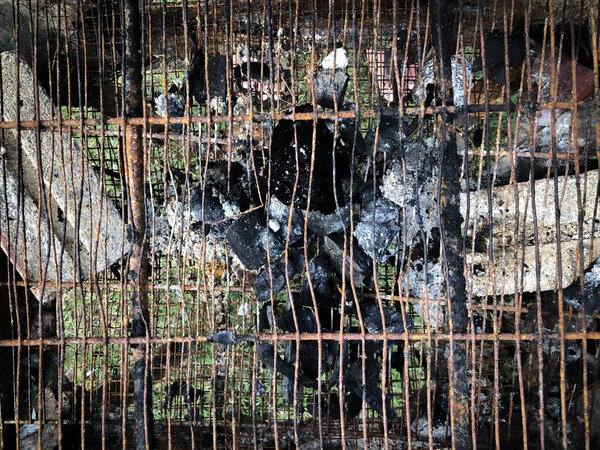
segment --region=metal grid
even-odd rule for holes
[[[598,6],[590,2],[459,2],[347,1],[341,2],[213,1],[95,2],[61,0],[10,4],[13,56],[2,58],[3,229],[2,330],[0,345],[6,367],[2,369],[1,440],[6,447],[119,447],[314,448],[497,447],[503,446],[592,448],[598,437],[598,311],[593,296],[576,307],[562,300],[586,296],[585,276],[596,259],[597,161],[600,149],[598,51]],[[205,224],[195,230],[184,208],[195,187],[207,180],[209,164],[219,160],[228,186],[255,182],[255,175],[231,171],[232,158],[256,171],[254,156],[278,151],[270,143],[273,126],[286,119],[313,124],[317,118],[331,120],[338,134],[344,119],[353,119],[361,136],[375,129],[375,146],[382,135],[384,111],[392,110],[413,126],[399,146],[436,138],[435,190],[424,195],[431,220],[439,220],[442,236],[407,225],[406,207],[399,207],[401,225],[423,235],[421,246],[410,244],[385,263],[368,265],[377,279],[368,287],[340,274],[333,278],[340,295],[338,327],[302,333],[257,329],[261,306],[252,288],[258,271],[244,270],[224,238],[221,248],[209,240]],[[285,402],[282,385],[286,377],[268,370],[256,348],[270,342],[282,357],[288,342],[321,354],[335,341],[342,360],[345,347],[362,368],[363,399],[358,417],[348,419],[346,374],[334,389],[325,389],[335,374],[318,377],[318,388],[300,388],[301,368],[295,363],[293,402]],[[156,113],[155,94],[166,94],[175,79],[186,80],[196,46],[227,58],[225,106],[213,108],[186,95],[184,115],[165,118]],[[318,108],[313,97],[315,73],[323,58],[340,43],[349,55],[347,98],[356,108]],[[280,79],[278,96],[256,89],[253,108],[235,108],[243,90],[233,81],[237,55],[244,46],[253,50],[255,61],[270,58],[271,85]],[[493,51],[485,38],[495,30],[523,34],[526,59],[495,84],[484,51]],[[395,163],[392,154],[372,152],[351,161],[352,183],[369,182],[378,188]],[[400,313],[405,333],[368,332],[358,306],[370,302]],[[471,63],[481,54],[483,74],[462,92],[469,108],[461,107],[452,94],[451,54]],[[442,283],[434,294],[429,286],[416,295],[410,289],[411,261],[424,256],[438,259]],[[305,270],[267,301],[275,314],[285,311],[286,299],[301,293]],[[64,200],[47,182],[46,152],[67,156],[52,179],[63,186]],[[412,95],[430,60],[435,76],[432,101]],[[381,374],[369,380],[367,346],[380,343]],[[304,234],[304,262],[323,252],[323,238]],[[377,413],[366,399],[371,383],[381,388],[383,412]],[[560,84],[567,75],[587,83],[588,97]],[[550,62],[549,87],[546,93],[535,58]],[[223,330],[241,341],[228,347],[211,341]],[[252,136],[244,153],[236,154],[234,141],[249,130]],[[579,49],[587,51],[591,76],[580,75]],[[51,271],[65,254],[76,256],[69,269]],[[544,24],[541,43],[528,39],[533,25]],[[516,203],[515,217],[494,213],[510,201]],[[60,235],[65,217],[74,221],[76,231]],[[511,58],[508,39],[502,39],[502,64]],[[310,103],[317,112],[291,112],[290,107]],[[253,203],[228,222],[265,206]],[[509,165],[508,180],[500,181],[501,162]],[[359,223],[359,212],[350,213],[350,231]],[[566,133],[559,118],[572,111]],[[46,247],[43,236],[57,237],[57,245]],[[30,96],[17,101],[9,86]],[[22,238],[18,230],[38,235],[37,239]],[[372,62],[384,57],[383,74]],[[297,320],[298,306],[287,302]],[[535,121],[548,121],[545,132]],[[460,212],[461,194],[468,206]],[[268,256],[267,271],[276,262]]]

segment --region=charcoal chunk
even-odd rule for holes
[[[329,306],[333,305],[333,290],[331,284],[332,269],[329,257],[325,254],[320,254],[313,258],[309,263],[309,273],[317,304],[320,306]],[[313,306],[312,296],[308,279],[304,279],[301,291],[302,305]]]
[[[345,416],[345,420],[350,420],[356,418],[360,413],[362,409],[362,397],[358,395],[351,393],[347,393],[345,399],[345,403],[344,403],[346,411]]]
[[[206,70],[205,59],[205,52],[198,48],[195,53],[191,64],[188,73],[190,95],[194,98],[199,105],[203,105],[207,100]],[[208,56],[208,87],[211,99],[219,97],[224,99],[227,95],[227,81],[226,83],[227,61],[225,55],[217,55],[215,56]]]
[[[270,74],[270,70],[268,64],[264,64],[256,61],[250,61],[250,78],[254,80],[261,80],[265,81],[269,79]],[[245,62],[234,68],[234,75],[238,78],[248,78],[248,64]]]
[[[383,331],[382,320],[379,308],[375,303],[362,303],[362,313],[365,326],[369,333],[382,333]],[[383,307],[383,311],[387,333],[404,333],[404,325],[401,313],[386,307]],[[413,325],[412,319],[408,316],[406,316],[406,325],[408,330],[412,329]]]
[[[283,239],[287,239],[288,233],[288,225],[290,210],[290,206],[284,204],[275,197],[271,197],[268,207],[269,226],[274,232],[278,232]],[[296,210],[293,211],[291,226],[289,230],[289,243],[293,244],[299,241],[303,237],[304,223],[303,218],[300,212]]]
[[[266,218],[261,210],[254,210],[237,218],[227,230],[226,235],[229,245],[232,251],[238,258],[244,267],[249,270],[256,270],[263,266],[267,263],[267,246],[269,247],[270,257],[274,259],[282,255],[285,249],[285,244],[280,238],[267,228],[266,222]]]
[[[317,104],[327,108],[334,109],[334,98],[336,99],[339,109],[343,105],[343,101],[349,77],[344,72],[338,71],[335,72],[333,83],[332,82],[332,70],[321,70],[315,73],[314,82],[314,90]]]
[[[401,121],[397,110],[390,109],[386,109],[380,117],[378,123],[377,152],[390,152],[398,149],[401,141],[402,133]],[[376,130],[370,130],[365,137],[365,147],[368,153],[372,153],[375,144]]]
[[[258,313],[257,322],[257,328],[259,332],[265,331],[273,328],[273,324],[272,320],[273,318],[272,313],[272,309],[270,304],[264,304],[260,309]]]
[[[383,415],[382,389],[375,384],[379,380],[381,369],[381,365],[375,360],[368,357],[365,361],[365,382],[363,385],[362,368],[362,360],[358,360],[352,363],[346,379],[346,386],[349,391],[361,399],[364,391],[364,397],[368,405],[379,414]],[[388,420],[394,420],[398,419],[398,415],[391,405],[391,395],[386,396],[386,412]]]
[[[261,396],[265,394],[268,390],[267,386],[259,380],[257,380],[256,383],[255,388],[256,396]],[[252,394],[253,388],[252,382],[248,382],[248,391],[251,395]]]
[[[383,197],[399,206],[404,207],[406,220],[402,222],[402,241],[405,246],[409,246],[414,240],[438,227],[437,214],[430,214],[438,209],[435,195],[439,168],[439,148],[435,145],[435,139],[431,138],[420,142],[412,142],[404,144],[394,155],[383,178],[383,182],[380,189]]]
[[[374,257],[377,263],[384,263],[393,252],[388,249],[392,243],[396,240],[399,235],[400,229],[398,226],[391,224],[383,224],[363,222],[359,222],[356,226],[354,233],[359,246],[363,249],[366,254]]]
[[[215,237],[223,237],[227,229],[230,224],[226,222],[222,222],[225,218],[225,212],[219,200],[207,192],[204,196],[201,187],[198,187],[192,191],[190,198],[190,208],[192,217],[197,223],[193,225],[198,230],[203,222],[207,227],[206,234]]]
[[[330,234],[342,232],[345,227],[349,229],[350,209],[350,205],[346,205],[329,214],[324,214],[318,211],[310,211],[307,213],[308,217],[308,228],[318,236],[325,236]]]
[[[250,204],[250,198],[243,182],[231,183],[228,190],[227,177],[228,171],[227,162],[211,161],[207,168],[207,179],[205,184],[201,183],[192,190],[190,197],[190,210],[193,228],[198,231],[204,222],[206,234],[212,237],[219,238],[224,237],[231,222],[226,220],[249,208]],[[244,170],[240,164],[234,162],[229,168],[230,179],[244,180]]]
[[[485,59],[488,79],[499,85],[506,85],[505,60],[505,36],[503,32],[499,30],[495,30],[486,36],[484,41],[485,51]],[[507,35],[508,51],[508,64],[509,68],[517,67],[522,65],[526,55],[525,39],[522,34]],[[473,63],[473,71],[476,72],[482,70],[482,57],[477,57]]]
[[[344,257],[344,235],[339,233],[326,236],[324,239],[323,248],[328,255],[334,269],[338,275],[346,278],[346,282],[350,283],[350,267],[352,264],[353,272],[353,280],[356,285],[369,284],[371,280],[371,265],[370,258],[354,243],[351,253],[350,247],[346,245],[345,260],[345,273],[342,272]]]
[[[311,175],[311,157],[313,150],[313,123],[309,120],[281,120],[274,128],[272,136],[270,163],[270,171],[265,170],[260,176],[259,181],[262,192],[268,192],[286,205],[291,205],[293,199],[295,207],[305,210],[307,206],[309,182]],[[334,211],[336,207],[333,172],[333,162],[332,153],[334,149],[333,135],[326,126],[325,120],[319,118],[317,122],[314,155],[314,168],[312,175],[310,210],[316,210],[328,214]],[[336,155],[336,174],[337,192],[342,192],[341,173],[348,168],[349,164],[343,158]],[[312,112],[312,105],[302,105],[295,108],[295,112]],[[255,156],[259,162],[263,156],[258,150]],[[293,182],[298,177],[297,185]],[[265,167],[268,161],[263,161]],[[270,185],[267,176],[270,176]]]
[[[237,336],[234,332],[228,331],[221,331],[208,336],[206,341],[223,345],[230,345],[228,346],[236,345],[242,342],[246,342],[251,339],[247,336]]]
[[[580,283],[579,278],[563,291],[563,299],[566,304],[572,307],[578,312],[582,312],[585,305],[585,312],[588,317],[594,316],[600,309],[600,259],[598,259],[584,272],[584,293],[582,296],[580,289]]]
[[[274,349],[273,345],[266,343],[261,343],[257,345],[257,353],[264,365],[273,373],[275,369],[275,356],[277,357],[277,371],[289,379],[294,381],[295,375],[295,369],[293,365],[278,356],[274,354]],[[318,386],[315,381],[308,379],[300,370],[298,373],[298,383],[303,386],[314,388]]]
[[[264,302],[270,300],[271,288],[274,296],[286,286],[286,263],[284,258],[281,258],[271,264],[271,273],[269,273],[268,266],[264,268],[255,280],[253,288],[259,302]],[[304,258],[297,252],[292,249],[289,253],[287,268],[287,278],[292,279],[304,268]]]
[[[295,312],[299,330],[300,332],[313,333],[317,333],[317,326],[315,314],[311,309],[305,308],[296,308]],[[296,327],[294,321],[293,310],[289,310],[276,317],[276,323],[278,328],[288,333],[296,333]]]
[[[354,146],[356,155],[357,154],[367,153],[367,148],[361,132],[357,130],[356,125],[360,124],[355,118],[347,118],[345,119],[339,119],[338,124],[338,133],[342,140],[351,148]],[[354,103],[349,103],[340,108],[340,111],[355,111],[356,107]],[[335,122],[332,118],[326,121],[329,130],[333,133],[335,130]]]
[[[396,223],[399,215],[399,209],[397,205],[385,198],[381,197],[363,204],[360,213],[360,220],[363,222],[370,223],[374,220],[375,224],[382,224],[391,222]]]
[[[301,341],[298,354],[301,372],[308,378],[315,381],[319,376],[319,358],[318,345],[316,341]],[[321,348],[321,374],[328,372],[335,367],[339,358],[339,345],[338,341],[323,340]],[[299,307],[295,311],[299,329],[301,333],[316,333],[318,329],[315,314],[312,309]],[[279,315],[276,320],[278,328],[289,333],[296,333],[296,327],[292,310],[289,310],[284,313]],[[295,360],[296,350],[296,342],[292,341],[288,341],[291,346],[290,352],[294,356],[285,360],[291,362]]]
[[[167,97],[162,93],[155,93],[155,104],[157,112],[161,117],[165,117],[167,112],[168,112],[169,117],[183,117],[185,109],[182,101],[175,93],[167,93]],[[167,129],[177,134],[181,134],[183,131],[183,124],[169,124]]]

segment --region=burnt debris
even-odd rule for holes
[[[168,92],[166,96],[162,93],[157,92],[155,95],[155,104],[157,113],[162,117],[166,117],[168,112],[168,117],[183,117],[185,110],[185,106],[181,99],[174,93]],[[177,134],[182,134],[183,130],[183,124],[169,124],[168,129]]]
[[[225,55],[215,55],[217,56],[206,55],[203,50],[197,49],[195,52],[187,74],[190,95],[201,107],[205,104],[208,98],[208,92],[210,92],[210,100],[217,98],[225,100],[227,96],[227,61]],[[208,75],[208,87],[207,84],[207,73]]]
[[[506,75],[505,68],[506,64],[505,53],[505,36],[503,32],[499,30],[495,30],[486,36],[484,41],[486,70],[488,79],[501,86],[506,85]],[[523,63],[526,55],[525,50],[525,37],[521,34],[513,34],[506,37],[508,48],[508,65],[509,69],[521,66]],[[483,58],[480,56],[474,60],[473,65],[474,72],[482,71],[483,67]]]

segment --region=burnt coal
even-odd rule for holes
[[[294,210],[292,217],[291,226],[288,230],[288,226],[290,210],[290,206],[284,204],[275,197],[271,197],[268,207],[269,226],[272,231],[279,233],[284,240],[288,239],[288,232],[289,230],[289,243],[294,244],[301,240],[304,234],[304,221],[300,211]]]
[[[382,416],[383,412],[382,390],[377,385],[376,381],[380,379],[381,366],[377,361],[368,357],[365,361],[365,383],[363,383],[362,368],[362,360],[358,360],[352,363],[346,378],[346,386],[349,392],[363,399],[363,392],[366,403],[375,411]],[[386,396],[386,412],[388,420],[394,420],[398,419],[398,415],[392,406],[390,396]]]
[[[265,81],[269,79],[270,73],[269,65],[254,61],[249,62],[250,68],[250,78],[254,80],[260,80]],[[248,79],[248,64],[245,62],[234,68],[234,76],[239,79]]]
[[[326,236],[324,239],[323,248],[328,255],[334,269],[340,277],[345,277],[348,284],[350,281],[350,267],[352,264],[353,276],[353,282],[358,286],[362,284],[368,285],[372,279],[371,260],[355,243],[351,250],[349,244],[345,246],[344,243],[345,239],[343,234],[338,233]],[[345,273],[341,272],[345,266]]]
[[[268,390],[267,386],[265,386],[259,379],[258,381],[257,379],[255,388],[256,396],[261,396],[265,394]],[[248,392],[252,394],[253,388],[252,383],[251,381],[248,385]]]
[[[232,163],[229,169],[229,174],[232,179],[240,180],[240,182],[232,183],[228,190],[227,181],[228,170],[226,161],[210,161],[207,168],[205,189],[202,188],[202,184],[193,189],[190,195],[190,210],[193,221],[192,225],[194,229],[199,229],[204,222],[206,235],[217,238],[224,237],[228,227],[232,224],[227,219],[249,208],[252,199],[255,195],[254,189],[250,189],[250,196],[245,181],[245,169],[238,163]]]
[[[362,314],[365,326],[369,333],[383,333],[383,324],[381,314],[379,308],[375,303],[368,302],[362,304]],[[383,307],[383,312],[386,328],[387,333],[403,333],[405,329],[402,314],[387,307]],[[412,329],[413,325],[412,319],[408,316],[406,316],[406,325],[408,330]]]
[[[346,119],[339,119],[338,124],[338,131],[339,135],[346,145],[350,147],[355,146],[355,153],[358,154],[367,153],[367,148],[362,133],[355,128],[360,123],[354,119],[348,118]],[[341,107],[339,111],[355,111],[357,106],[353,103],[349,103]],[[326,123],[330,131],[333,133],[335,129],[335,120],[328,119]]]
[[[204,394],[203,390],[189,385],[185,382],[176,381],[166,386],[165,409],[171,409],[173,402],[177,397],[181,397],[184,405],[190,407],[190,416],[192,416],[192,410],[196,410],[195,406],[197,403],[198,399],[202,398]]]
[[[317,326],[315,314],[311,309],[305,308],[296,308],[295,312],[299,330],[302,333],[317,333]],[[296,333],[296,327],[294,321],[293,311],[290,309],[276,317],[276,323],[278,328],[288,333]]]
[[[267,248],[268,246],[271,259],[277,258],[283,254],[285,250],[285,244],[277,235],[267,228],[266,219],[262,210],[254,210],[237,218],[227,230],[226,235],[228,243],[232,251],[238,258],[244,267],[249,270],[256,270],[267,264]]]
[[[399,148],[403,133],[408,127],[408,116],[401,121],[397,109],[385,108],[380,116],[377,128],[368,132],[364,139],[365,149],[371,155],[375,146],[375,138],[378,129],[376,152],[381,152],[386,153],[394,151]]]
[[[302,386],[299,383],[297,389],[295,389],[295,383],[293,378],[283,377],[281,388],[282,392],[282,396],[285,403],[290,405],[294,404],[295,397],[298,405],[302,404],[301,400],[303,392]],[[290,341],[286,341],[282,343],[284,350],[284,359],[287,363],[294,364],[296,361],[296,352],[294,343]],[[299,409],[302,409],[301,405]]]
[[[321,400],[321,417],[329,417],[334,420],[339,420],[340,416],[340,412],[339,397],[336,393],[332,393],[328,395],[322,395]],[[308,404],[307,409],[314,418],[319,416],[318,400],[315,395],[314,404]]]
[[[362,207],[360,214],[360,221],[356,226],[354,234],[360,247],[364,250],[366,254],[373,257],[377,263],[382,263],[395,253],[390,248],[391,244],[396,243],[400,233],[400,229],[397,224],[399,212],[398,206],[384,197],[375,198],[373,187],[369,188],[363,189],[361,193]]]
[[[363,202],[360,213],[360,221],[368,223],[384,224],[389,223],[397,223],[399,213],[399,209],[397,205],[385,198],[381,197],[365,202]],[[362,200],[367,195],[361,197]]]
[[[271,144],[270,193],[286,205],[291,205],[293,198],[295,207],[306,210],[307,205],[310,174],[313,137],[313,123],[309,120],[282,120],[274,127]],[[328,214],[336,209],[333,180],[333,163],[334,139],[324,120],[320,118],[317,122],[314,154],[315,158],[311,189],[310,210],[316,210]],[[342,192],[341,178],[343,173],[349,169],[348,156],[344,153],[336,154],[337,191]],[[269,192],[266,170],[259,180],[262,192]],[[304,113],[312,112],[312,105],[304,105],[296,107],[295,112]],[[297,175],[298,181],[294,198],[294,181]],[[262,153],[256,152],[256,158],[262,158]]]
[[[572,307],[578,312],[582,312],[584,305],[586,316],[594,316],[600,309],[600,259],[598,259],[584,272],[584,295],[581,294],[580,282],[579,278],[563,291],[563,299],[566,304]]]
[[[273,373],[275,369],[275,358],[273,345],[266,343],[260,343],[257,347],[257,353],[264,365]],[[294,381],[295,375],[295,369],[293,365],[278,356],[277,357],[277,371],[289,379]],[[304,386],[314,388],[318,385],[316,382],[307,378],[300,370],[298,373],[298,384]]]
[[[303,374],[308,378],[315,381],[319,376],[318,370],[319,368],[319,355],[317,341],[301,341],[299,351],[299,358],[300,368]],[[326,373],[336,366],[339,355],[339,342],[327,340],[322,342],[321,351],[321,374]],[[301,333],[316,333],[318,328],[315,314],[312,309],[300,307],[295,309],[298,328]],[[291,309],[275,318],[278,328],[288,333],[295,333],[296,329],[293,312]],[[294,356],[285,359],[290,362],[295,359],[296,351],[296,342],[290,340],[291,347],[290,351]]]
[[[318,211],[308,211],[308,228],[318,236],[325,236],[330,234],[343,232],[344,230],[349,228],[350,222],[350,205],[346,205],[329,214],[324,214]]]
[[[189,88],[190,94],[199,105],[203,105],[207,100],[206,67],[205,58],[205,54],[203,50],[197,48],[188,72]],[[226,78],[227,70],[227,65],[226,56],[221,55],[215,56],[208,56],[208,87],[211,99],[219,97],[225,99],[227,95],[227,82]]]
[[[207,226],[206,234],[215,237],[223,237],[229,224],[224,222],[216,223],[225,219],[225,212],[218,198],[216,198],[208,193],[204,194],[200,186],[192,191],[190,198],[190,206],[192,218],[196,220],[195,228],[199,228],[203,222]]]
[[[316,101],[317,104],[326,108],[334,109],[334,101],[337,102],[338,108],[342,108],[345,93],[349,77],[345,73],[338,70],[333,75],[331,70],[321,70],[316,72],[314,78],[314,89]]]
[[[329,258],[326,254],[320,254],[312,259],[309,263],[309,273],[317,305],[320,306],[330,306],[334,304],[333,300],[332,277],[332,269]],[[313,306],[312,296],[307,277],[303,282],[301,293],[302,305]]]
[[[353,393],[348,393],[345,397],[345,409],[346,407],[345,418],[346,420],[350,420],[356,418],[360,413],[362,409],[362,397]]]
[[[259,332],[265,331],[273,328],[273,322],[272,309],[270,304],[264,304],[260,309],[258,314],[257,321],[257,328]]]
[[[377,263],[382,263],[386,262],[393,252],[389,250],[390,245],[396,241],[399,235],[400,228],[393,224],[381,224],[375,223],[359,222],[356,226],[354,234],[359,246],[363,249],[366,254],[373,257]]]
[[[495,30],[487,35],[484,41],[485,51],[485,59],[488,79],[501,86],[506,85],[504,33],[499,30]],[[508,50],[508,64],[509,68],[518,67],[522,65],[526,55],[525,40],[524,36],[520,34],[516,34],[507,36]],[[476,72],[482,70],[482,59],[481,56],[474,60],[473,65],[473,71]]]
[[[166,116],[168,111],[168,117],[183,117],[185,112],[185,106],[181,99],[175,93],[168,93],[166,96],[162,93],[157,92],[155,95],[155,104],[157,113],[162,117]],[[169,124],[167,129],[177,134],[181,134],[183,131],[183,124]]]
[[[286,286],[286,261],[283,257],[271,263],[271,270],[270,274],[267,266],[264,268],[255,280],[253,288],[259,302],[265,302],[270,300],[271,290],[274,296]],[[304,258],[297,251],[290,250],[287,265],[287,279],[292,280],[304,267]]]
[[[251,338],[247,336],[238,336],[234,333],[230,331],[221,331],[208,336],[207,337],[207,342],[216,343],[218,344],[231,346],[236,345],[240,343],[249,341]]]
[[[406,219],[402,224],[402,244],[408,247],[416,239],[424,233],[429,233],[431,229],[439,227],[436,214],[433,214],[433,220],[429,220],[431,209],[435,211],[437,206],[435,192],[438,175],[438,167],[439,151],[434,139],[427,139],[422,142],[413,142],[405,143],[393,156],[384,175],[382,185],[380,189],[382,196],[404,209]]]

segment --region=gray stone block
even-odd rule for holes
[[[27,249],[11,255],[16,266],[21,268],[26,257],[28,268],[27,273],[21,273],[33,281],[41,281],[41,268],[48,264],[45,280],[53,281],[57,280],[57,269],[62,272],[64,281],[73,281],[73,265],[76,243],[78,244],[81,274],[84,279],[89,278],[93,267],[95,272],[100,272],[120,259],[128,250],[128,244],[122,240],[123,224],[120,215],[102,190],[100,182],[78,142],[63,131],[62,135],[55,129],[40,128],[39,133],[34,129],[21,129],[19,139],[15,128],[5,130],[2,146],[5,150],[3,157],[5,170],[3,179],[7,184],[7,195],[2,195],[0,207],[2,246],[6,252],[9,246],[17,249]],[[47,120],[58,117],[46,92],[35,84],[31,68],[21,60],[19,67],[20,84],[17,89],[15,76],[17,60],[13,52],[3,52],[1,56],[2,81],[1,92],[4,105],[2,121],[16,121],[17,91],[19,91],[20,121]],[[14,222],[10,214],[16,215],[17,181],[17,156],[19,147],[22,153],[24,196],[24,228],[18,235],[13,232],[8,240],[8,224]],[[39,111],[35,111],[34,92],[37,87],[39,98]],[[44,189],[47,208],[41,203],[40,186]],[[64,246],[62,267],[55,267]],[[9,206],[9,216],[5,214],[5,205]]]

